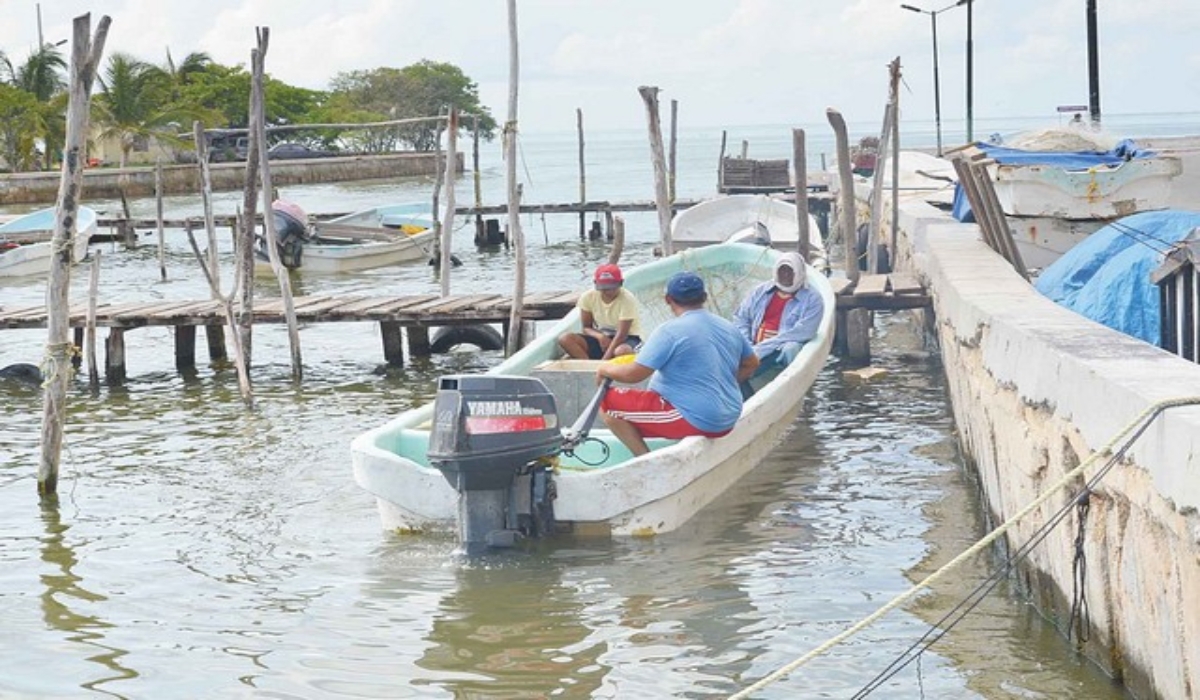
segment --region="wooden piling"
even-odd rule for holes
[[[619,264],[620,258],[623,250],[625,235],[625,222],[623,217],[618,216],[614,218],[612,244],[607,261],[612,264]]]
[[[175,352],[175,365],[177,370],[182,371],[190,370],[195,368],[196,326],[174,326]]]
[[[678,100],[672,99],[671,102],[668,157],[669,199],[673,206],[676,199],[676,188],[677,174],[676,165],[677,161],[676,157],[677,151],[677,132]]]
[[[827,118],[835,133],[839,174],[840,204],[839,220],[844,247],[844,265],[847,278],[853,281],[857,281],[859,274],[856,250],[856,210],[852,166],[850,161],[848,137],[844,118],[837,109],[827,108]]]
[[[156,227],[158,247],[158,259],[160,270],[161,281],[167,281],[167,274],[165,266],[165,243],[163,201],[163,169],[161,157],[156,160],[154,187],[155,191],[156,209]]]
[[[127,376],[124,335],[124,329],[118,328],[110,328],[106,341],[105,377],[107,384],[116,385],[123,383]]]
[[[799,235],[798,242],[798,252],[807,263],[810,259],[811,249],[811,233],[809,225],[809,209],[807,193],[807,177],[805,131],[797,128],[793,130],[793,174],[795,193],[795,202]]]
[[[96,320],[98,300],[98,285],[101,256],[101,250],[96,250],[91,253],[93,257],[90,269],[88,303],[85,331],[85,343],[88,369],[89,385],[94,392],[99,386],[98,366],[96,356]]]
[[[430,340],[429,328],[426,326],[419,326],[411,325],[406,327],[406,331],[410,357],[428,357],[432,355],[432,348]]]
[[[457,137],[459,122],[457,107],[451,106],[449,110],[447,130],[447,160],[445,184],[446,206],[441,229],[440,261],[441,293],[443,297],[449,296],[452,264],[452,238],[455,220],[455,186],[457,155]]]
[[[101,17],[94,37],[90,36],[90,13],[74,18],[63,165],[56,205],[55,225],[52,240],[53,252],[47,290],[48,327],[45,364],[50,370],[43,394],[43,412],[41,430],[41,450],[37,475],[38,492],[43,497],[51,497],[56,493],[67,404],[67,390],[71,379],[70,360],[72,349],[69,326],[70,306],[69,293],[73,243],[83,183],[84,157],[89,131],[90,96],[111,20],[106,16]]]
[[[270,197],[273,191],[267,150],[260,148],[259,155],[266,236],[266,243],[272,268],[278,281],[288,327],[291,352],[293,378],[298,381],[302,378],[303,370],[299,338],[288,272],[281,263],[277,246],[278,237],[275,230],[274,217],[270,215]],[[269,43],[269,28],[263,27],[258,29],[258,46],[252,53],[252,102],[257,102],[256,121],[251,127],[259,134],[259,141],[265,143],[265,57]],[[248,278],[245,284],[251,284]]]
[[[660,88],[650,86],[642,86],[638,88],[646,107],[648,127],[653,165],[661,247],[664,256],[672,255],[673,249],[670,233],[670,226],[673,215],[669,194],[657,96]]]
[[[516,158],[516,142],[518,131],[519,41],[518,42],[516,0],[506,0],[509,43],[509,83],[507,119],[504,130],[504,148],[506,167],[509,237],[515,251],[515,265],[513,299],[509,319],[509,328],[519,328],[525,288],[526,249],[524,235],[520,226],[519,215],[521,188],[517,181]],[[519,332],[507,332],[506,337],[506,357],[516,353],[520,346]]]
[[[403,337],[401,325],[397,322],[383,321],[380,325],[385,361],[389,366],[402,367],[404,363],[403,354]]]
[[[479,115],[473,115],[473,172],[474,202],[477,210],[482,207],[482,195],[479,141],[480,143],[479,120]],[[481,213],[475,213],[476,246],[480,245],[481,241],[487,242],[486,229]]]
[[[579,184],[579,200],[581,208],[586,204],[587,200],[586,193],[585,154],[585,145],[583,125],[583,116],[581,107],[576,109],[577,122],[578,144]],[[586,218],[586,214],[582,209],[579,213],[579,236],[581,241],[585,239]]]

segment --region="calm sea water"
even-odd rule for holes
[[[974,483],[961,465],[938,357],[902,316],[879,317],[873,363],[888,373],[867,383],[848,378],[836,359],[823,371],[790,435],[759,468],[680,531],[651,540],[564,541],[467,562],[444,537],[404,537],[381,531],[373,500],[351,479],[350,438],[430,396],[439,374],[486,369],[500,359],[497,353],[457,352],[384,372],[379,332],[372,324],[327,324],[302,328],[305,381],[291,384],[286,333],[279,327],[256,328],[253,375],[258,409],[244,411],[232,369],[202,364],[192,377],[174,372],[171,333],[159,328],[127,333],[129,381],[91,393],[81,376],[71,394],[58,504],[39,504],[35,483],[42,398],[36,389],[0,385],[0,698],[538,698],[722,697],[736,692],[866,616],[983,535]],[[1003,590],[874,695],[891,698],[1124,698],[1021,600]],[[850,698],[976,585],[991,563],[985,558],[759,696]],[[102,245],[101,299],[111,301],[204,298],[208,292],[181,231],[167,231],[167,281],[161,281],[154,246],[128,251]],[[577,239],[575,217],[524,217],[533,290],[582,287],[606,249]],[[589,136],[588,196],[597,199],[650,199],[653,191],[645,134],[634,131]],[[526,201],[560,201],[578,198],[574,134],[524,139]],[[318,214],[428,197],[428,180],[288,187],[283,194]],[[438,290],[435,269],[419,264],[294,282],[296,293],[412,293]],[[679,197],[702,197],[713,191],[720,132],[685,132],[680,143]],[[464,227],[454,243],[465,264],[453,272],[452,291],[508,289],[513,276],[508,252],[476,253]],[[0,364],[41,359],[44,331],[0,332]],[[625,265],[650,260],[657,237],[654,216],[629,216]],[[790,154],[792,135],[783,127],[744,130],[754,157]],[[501,203],[504,190],[498,143],[484,146],[484,201]],[[4,305],[42,302],[44,281],[5,285]],[[195,196],[169,199],[168,218],[200,213]],[[240,196],[221,194],[216,212],[231,214]],[[73,299],[85,299],[86,272],[76,269]],[[132,202],[136,215],[153,216],[153,201]],[[260,295],[272,294],[273,282],[259,279]],[[229,260],[228,232],[221,232],[221,249]]]

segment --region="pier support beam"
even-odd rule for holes
[[[106,351],[105,376],[107,384],[119,384],[124,382],[127,376],[125,358],[124,328],[111,328],[107,337],[105,347]]]
[[[429,328],[425,326],[408,326],[406,329],[408,341],[409,352],[411,357],[428,357],[432,355],[432,350],[429,332]]]
[[[207,324],[205,328],[206,337],[210,360],[215,362],[228,360],[228,356],[225,341],[224,326],[220,324]]]
[[[74,369],[78,372],[82,365],[85,329],[81,326],[73,329],[73,343],[74,347],[71,356],[71,362]]]
[[[175,337],[175,365],[178,370],[182,371],[194,369],[195,363],[196,327],[191,325],[179,326],[174,327]]]
[[[402,344],[402,327],[398,322],[390,321],[381,321],[380,324],[385,360],[388,365],[401,368],[404,364]]]

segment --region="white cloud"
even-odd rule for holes
[[[933,120],[932,55],[929,19],[900,9],[898,0],[518,0],[521,70],[520,119],[524,129],[572,129],[577,106],[593,126],[643,127],[645,114],[635,89],[642,84],[658,84],[665,100],[678,99],[684,123],[719,127],[748,123],[824,124],[824,108],[836,105],[852,121],[877,122],[887,95],[887,64],[899,55],[903,69],[902,109],[906,119]],[[177,3],[158,0],[59,0],[41,5],[47,40],[69,36],[71,17],[85,11],[113,17],[106,54],[122,51],[160,63],[168,46],[176,58],[203,50],[222,63],[247,65],[257,26],[271,27],[268,72],[289,83],[321,90],[338,71],[406,65],[424,58],[455,63],[479,84],[481,96],[499,118],[506,109],[508,59],[507,4],[501,0],[340,0],[209,0],[204,3]],[[1087,98],[1085,3],[1080,0],[973,0],[975,118],[1052,114],[1055,105]],[[1106,111],[1134,112],[1195,109],[1200,18],[1192,0],[1140,0],[1100,3],[1102,95]],[[944,118],[962,120],[965,96],[966,8],[956,7],[938,15],[940,81]],[[0,0],[0,48],[19,61],[36,42],[34,2]],[[952,1],[911,0],[912,5],[941,9]]]

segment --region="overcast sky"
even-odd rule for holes
[[[901,95],[903,119],[932,121],[934,112],[930,16],[902,10],[897,0],[518,0],[521,77],[518,121],[522,132],[575,129],[575,108],[583,108],[587,128],[645,127],[644,109],[636,90],[639,85],[660,86],[663,105],[678,99],[681,127],[726,127],[763,124],[824,125],[826,106],[838,107],[850,121],[877,121],[886,100],[888,62],[900,56],[904,78]],[[498,120],[506,118],[508,86],[507,4],[502,0],[49,0],[41,3],[43,34],[48,43],[71,37],[71,18],[91,11],[93,31],[102,14],[113,18],[105,53],[123,52],[161,64],[168,48],[176,59],[201,50],[222,64],[247,64],[257,25],[272,30],[266,69],[272,76],[298,86],[323,90],[338,71],[404,66],[424,58],[454,63],[479,85],[481,98]],[[1039,116],[1054,120],[1057,105],[1088,104],[1086,0],[973,0],[974,119]],[[1200,111],[1200,12],[1195,0],[1098,0],[1102,107],[1105,114]],[[938,15],[942,121],[964,118],[966,99],[966,7],[956,7]],[[19,64],[37,43],[37,3],[30,0],[0,0],[0,49]],[[909,5],[938,10],[954,1],[909,0]]]

